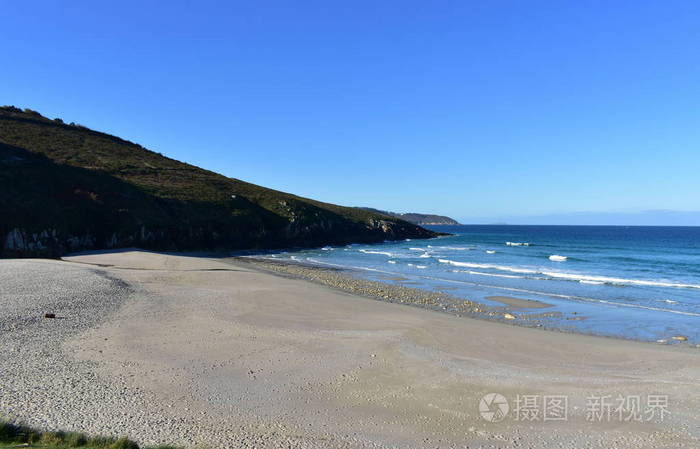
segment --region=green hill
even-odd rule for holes
[[[125,140],[80,126],[46,118],[34,111],[12,107],[0,107],[0,256],[57,256],[70,251],[136,246],[156,250],[223,250],[303,247],[412,238],[430,238],[437,234],[403,220],[365,210],[324,203],[269,189],[225,176],[174,160]]]

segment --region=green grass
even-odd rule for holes
[[[73,432],[42,432],[27,426],[19,425],[0,419],[0,449],[24,447],[55,449],[79,448],[83,449],[181,449],[174,446],[162,445],[145,448],[140,448],[137,443],[125,437],[117,438],[94,436],[89,436],[83,433]]]
[[[11,212],[0,214],[0,256],[24,255],[53,256],[72,250],[133,246],[159,250],[246,249],[304,247],[410,238],[429,238],[437,234],[398,218],[371,211],[321,202],[251,184],[169,158],[123,139],[80,126],[46,118],[35,112],[11,107],[0,107],[0,210]],[[18,254],[3,249],[3,240],[14,229],[20,229],[28,240],[41,243]]]

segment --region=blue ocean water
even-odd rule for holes
[[[434,239],[393,242],[371,245],[354,245],[271,254],[270,257],[352,269],[357,276],[385,282],[402,283],[409,286],[446,292],[490,305],[503,305],[487,300],[488,296],[508,296],[545,302],[553,307],[529,311],[535,313],[556,311],[558,316],[547,319],[546,326],[581,332],[653,341],[684,335],[693,343],[700,343],[700,227],[551,226],[468,225],[430,227],[454,235]]]

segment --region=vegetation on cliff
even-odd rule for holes
[[[133,246],[158,250],[216,250],[255,249],[367,242],[409,238],[430,238],[436,234],[406,221],[367,210],[324,203],[273,190],[228,177],[174,160],[125,140],[80,126],[46,118],[34,111],[2,106],[0,110],[0,214],[0,256],[57,256],[68,251]]]
[[[370,208],[361,208],[368,211],[369,211],[383,214],[395,218],[399,218],[417,225],[459,225],[460,223],[450,217],[432,214],[414,213],[399,213],[386,211]]]

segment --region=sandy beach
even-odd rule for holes
[[[133,251],[76,255],[59,260],[0,260],[0,352],[0,414],[39,427],[129,436],[141,443],[170,443],[217,448],[662,448],[700,447],[700,349],[681,345],[670,346],[556,332],[503,324],[370,298],[260,268],[244,261]],[[516,308],[547,306],[504,297],[493,299]],[[56,313],[57,319],[42,318],[47,312]]]

